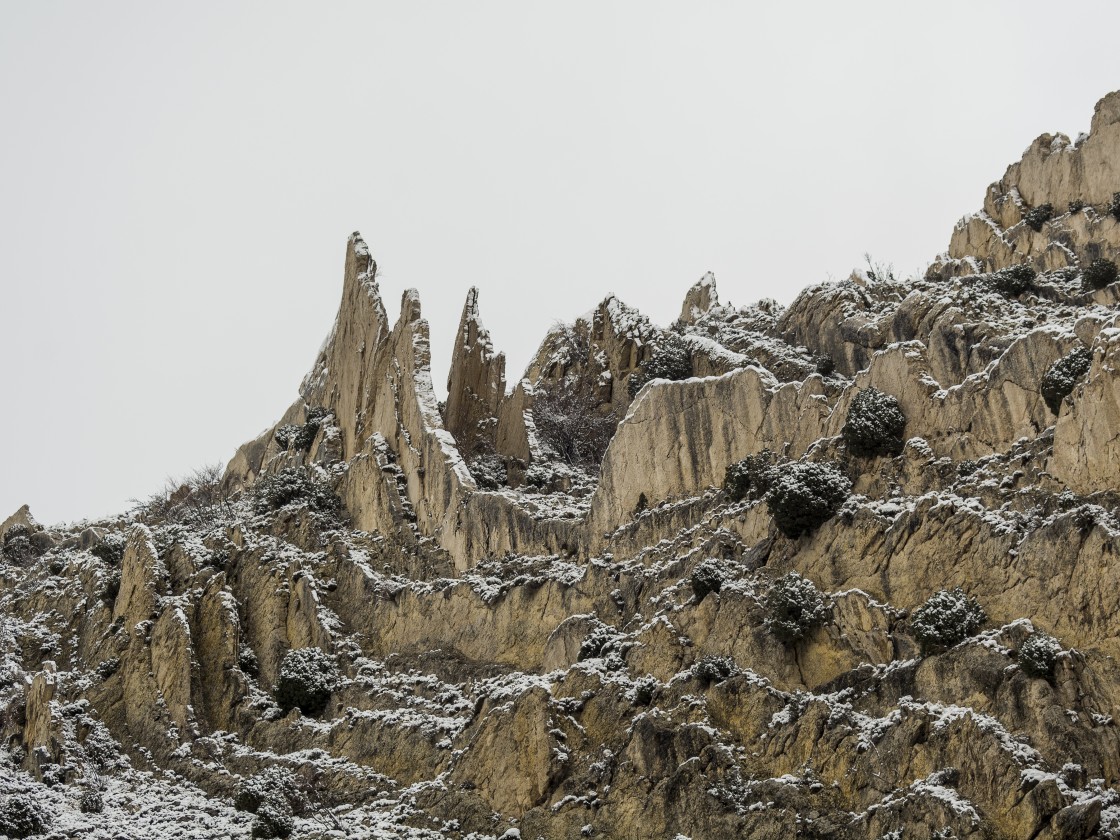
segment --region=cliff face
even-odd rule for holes
[[[1118,257],[1120,221],[1110,206],[1120,186],[1120,93],[1099,103],[1089,137],[1041,136],[987,193],[982,211],[963,220],[925,276],[900,280],[882,269],[805,290],[792,305],[722,306],[710,274],[687,291],[678,322],[663,329],[611,295],[577,323],[554,328],[513,388],[482,321],[477,290],[468,292],[452,355],[446,404],[433,394],[427,324],[412,290],[390,323],[369,249],[356,233],[347,243],[343,297],[334,326],[291,407],[274,427],[239,449],[219,481],[201,476],[115,520],[46,529],[24,508],[0,524],[0,647],[1,822],[12,800],[39,802],[59,827],[92,836],[243,836],[291,819],[297,836],[526,837],[1120,837],[1120,670],[1118,370],[1117,285],[1089,267]],[[103,813],[77,807],[97,791]]]

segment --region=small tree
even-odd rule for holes
[[[823,597],[812,581],[796,573],[789,573],[776,581],[769,592],[766,602],[769,615],[765,623],[767,628],[780,639],[788,643],[801,639],[812,629],[822,623],[828,614],[828,608]]]
[[[1085,201],[1081,199],[1072,199],[1068,205],[1068,213],[1073,214],[1082,211],[1085,207]]]
[[[974,597],[969,599],[959,587],[952,590],[942,590],[936,593],[914,612],[910,624],[912,632],[925,653],[935,652],[952,647],[975,633],[986,620],[986,614]]]
[[[903,450],[906,418],[896,397],[872,388],[868,388],[856,394],[851,403],[841,435],[851,453],[860,457],[895,456]]]
[[[1020,667],[1027,675],[1035,678],[1050,679],[1053,674],[1054,667],[1062,649],[1060,643],[1053,637],[1043,631],[1035,631],[1023,642],[1019,649],[1018,658]]]
[[[1086,291],[1093,291],[1105,288],[1118,280],[1118,267],[1114,261],[1106,258],[1097,258],[1091,262],[1089,266],[1084,269],[1082,277],[1083,287]]]
[[[279,677],[275,690],[277,702],[285,712],[298,707],[305,715],[316,716],[323,712],[338,681],[338,671],[333,659],[321,649],[312,647],[292,650],[286,654],[281,664]]]
[[[285,768],[275,765],[270,765],[260,772],[241,781],[237,788],[235,796],[235,807],[240,810],[256,814],[261,806],[271,799],[281,799],[285,801],[290,812],[297,815],[303,815],[308,812],[309,804],[307,786],[300,777]]]
[[[538,391],[533,407],[533,416],[539,436],[561,459],[574,466],[598,468],[617,427],[618,419],[614,411],[603,411],[597,398],[585,387],[556,386]]]
[[[0,802],[0,833],[19,840],[41,834],[44,830],[47,821],[41,808],[28,796],[11,796]]]
[[[1016,297],[1034,288],[1037,273],[1030,265],[1020,264],[995,272],[988,276],[988,283],[993,290],[1006,297]]]
[[[1073,390],[1077,384],[1090,370],[1092,356],[1091,351],[1085,348],[1079,348],[1055,362],[1047,370],[1040,381],[1040,393],[1052,413],[1057,416],[1064,400]]]
[[[262,513],[277,510],[295,502],[305,503],[312,511],[338,516],[342,513],[342,502],[326,482],[317,479],[306,467],[286,467],[278,473],[261,477],[253,487],[254,505],[257,512]]]
[[[695,567],[691,576],[691,586],[697,603],[701,602],[708,593],[713,592],[719,593],[725,578],[722,566],[718,560],[709,559],[701,562]]]
[[[747,498],[754,500],[761,498],[768,492],[774,481],[776,474],[773,465],[775,455],[768,449],[764,449],[728,466],[725,473],[723,488],[733,500],[738,501]]]
[[[828,464],[808,462],[792,463],[778,474],[766,497],[768,508],[779,530],[788,537],[795,539],[805,533],[810,532],[833,516],[848,497],[852,485],[847,477],[835,467]]]
[[[294,830],[294,820],[290,809],[282,798],[268,798],[259,808],[251,826],[251,837],[263,840],[272,840],[276,838],[289,838]]]

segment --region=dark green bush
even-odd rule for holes
[[[118,532],[112,532],[107,534],[89,550],[93,555],[109,565],[117,565],[121,563],[127,542],[125,535]]]
[[[1084,200],[1080,199],[1074,199],[1069,202],[1068,207],[1068,213],[1073,214],[1082,211],[1086,205]]]
[[[860,457],[895,456],[903,450],[906,419],[897,398],[873,388],[868,388],[856,394],[851,403],[841,435],[851,453]]]
[[[338,681],[338,672],[333,658],[318,648],[293,649],[286,654],[281,664],[279,677],[275,690],[276,701],[284,712],[298,707],[305,715],[316,716],[323,712]]]
[[[241,644],[239,651],[239,658],[238,662],[240,670],[249,677],[255,678],[259,676],[259,661],[253,649],[248,644]]]
[[[1023,642],[1019,649],[1018,658],[1020,668],[1029,676],[1037,678],[1048,679],[1052,676],[1054,667],[1062,649],[1060,643],[1053,637],[1041,631],[1035,631]]]
[[[1044,224],[1053,217],[1054,209],[1053,205],[1047,202],[1028,211],[1024,216],[1024,220],[1031,229],[1037,232],[1041,231]]]
[[[823,597],[812,581],[795,573],[790,573],[775,581],[766,599],[766,603],[769,614],[766,620],[766,627],[780,639],[786,642],[794,642],[802,638],[812,629],[822,623],[828,614],[828,608]]]
[[[11,796],[0,802],[0,833],[19,840],[35,836],[43,833],[47,821],[41,808],[28,796]]]
[[[79,808],[82,813],[89,814],[98,814],[102,813],[104,808],[103,799],[99,791],[90,789],[85,791],[81,796],[79,802]]]
[[[1107,212],[1111,215],[1120,222],[1120,191],[1113,194],[1111,201],[1108,204]]]
[[[307,421],[303,424],[287,424],[277,429],[274,435],[280,448],[286,450],[309,451],[325,419],[331,414],[330,410],[319,407],[313,407],[306,410]]]
[[[110,604],[114,603],[119,594],[121,583],[121,572],[117,569],[112,569],[106,576],[103,583],[100,595],[102,600]]]
[[[650,358],[641,364],[639,370],[632,373],[627,383],[629,395],[633,398],[645,383],[655,379],[665,379],[677,381],[689,378],[693,373],[690,349],[681,336],[673,332],[665,332],[657,343]]]
[[[1087,291],[1092,291],[1102,289],[1115,282],[1118,278],[1118,268],[1114,261],[1104,258],[1094,259],[1083,271],[1083,288]]]
[[[648,509],[648,500],[646,494],[643,492],[640,493],[634,509],[634,515],[636,516]]]
[[[342,502],[326,482],[316,479],[306,467],[286,467],[277,474],[262,476],[253,487],[254,508],[261,513],[277,510],[294,502],[306,503],[313,511],[338,516],[342,511]]]
[[[468,469],[480,489],[487,490],[497,490],[508,485],[508,471],[505,459],[496,454],[478,455],[468,463]]]
[[[261,804],[251,826],[251,837],[263,840],[272,840],[276,838],[289,838],[294,830],[294,821],[293,816],[285,801],[281,799],[269,799]]]
[[[825,377],[830,376],[835,370],[835,363],[833,357],[829,354],[825,353],[815,357],[814,362],[815,369],[817,373]]]
[[[694,569],[691,576],[691,586],[697,602],[702,601],[709,592],[719,592],[725,579],[725,574],[719,560],[709,559],[701,562]]]
[[[693,673],[703,684],[708,685],[724,681],[737,673],[738,669],[733,659],[726,657],[707,655],[700,659],[693,667]]]
[[[284,800],[289,812],[296,815],[305,815],[310,807],[307,786],[299,776],[281,766],[271,765],[260,772],[250,777],[242,779],[236,790],[234,804],[238,810],[255,813],[269,800]]]
[[[17,524],[10,527],[4,534],[1,554],[9,561],[17,565],[22,565],[40,555],[40,551],[36,548],[31,539],[32,533],[31,529],[21,524]]]
[[[776,476],[773,465],[775,457],[770,450],[765,449],[728,466],[725,473],[723,488],[734,500],[738,501],[746,498],[759,499],[768,492]]]
[[[636,681],[633,690],[633,701],[634,705],[643,706],[648,706],[651,704],[656,691],[660,686],[659,681],[650,674]]]
[[[991,288],[1002,295],[1009,298],[1016,297],[1034,288],[1037,273],[1030,265],[1020,264],[995,272],[988,276],[988,282]]]
[[[986,614],[974,597],[969,599],[959,587],[952,590],[942,590],[936,593],[914,612],[910,624],[912,633],[925,653],[935,652],[952,647],[975,633],[986,620]]]
[[[1047,370],[1040,381],[1040,393],[1047,405],[1055,416],[1060,413],[1061,404],[1079,382],[1088,372],[1091,366],[1092,352],[1086,348],[1079,348],[1055,362]]]
[[[828,464],[808,462],[799,462],[784,467],[776,477],[766,497],[768,508],[779,530],[788,537],[796,539],[804,533],[810,532],[833,516],[849,496],[851,488],[851,481],[835,467]]]

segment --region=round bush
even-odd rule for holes
[[[719,593],[725,578],[722,566],[718,560],[709,559],[701,562],[694,568],[691,578],[691,586],[697,602],[701,602],[708,593],[713,592]]]
[[[792,463],[777,475],[766,497],[768,508],[779,530],[785,535],[794,539],[813,530],[833,516],[848,497],[851,487],[849,479],[835,467],[828,464],[806,462]]]
[[[828,608],[820,592],[812,582],[796,573],[789,573],[776,581],[772,587],[766,601],[769,616],[766,620],[766,627],[779,638],[787,642],[794,642],[805,636],[810,630],[823,622],[828,613]]]
[[[104,806],[101,794],[95,790],[87,790],[81,796],[79,802],[79,807],[81,812],[87,814],[99,814],[103,812]]]
[[[251,837],[266,840],[289,837],[294,829],[294,820],[290,809],[282,798],[269,798],[260,805],[251,827]]]
[[[723,657],[712,655],[708,655],[699,660],[693,667],[694,675],[706,685],[721,682],[729,678],[736,673],[738,669],[733,659],[729,657]]]
[[[0,833],[19,840],[42,834],[47,823],[41,808],[29,798],[12,796],[0,802]]]
[[[900,454],[903,448],[906,419],[897,398],[873,388],[868,388],[856,394],[851,403],[842,433],[842,437],[851,453],[859,457],[892,456]]]
[[[1041,231],[1044,224],[1052,218],[1055,209],[1051,203],[1045,203],[1032,209],[1025,214],[1024,220],[1031,229],[1037,232]]]
[[[1076,385],[1090,370],[1092,356],[1091,351],[1085,348],[1079,348],[1054,363],[1047,370],[1040,381],[1040,393],[1050,410],[1055,416],[1059,414],[1062,403],[1073,390]]]
[[[959,587],[952,590],[941,590],[932,596],[914,612],[910,624],[912,633],[920,644],[924,652],[934,652],[954,646],[975,633],[986,620],[986,614],[974,597],[969,599]]]
[[[1085,207],[1085,201],[1081,199],[1074,199],[1069,202],[1068,207],[1068,213],[1073,214],[1082,211]]]
[[[317,716],[323,712],[338,681],[338,673],[333,658],[318,648],[304,648],[289,651],[283,659],[275,692],[277,702],[285,712],[298,707],[304,715]]]
[[[1052,676],[1054,667],[1062,649],[1060,643],[1053,637],[1041,631],[1035,631],[1023,642],[1019,649],[1018,661],[1021,669],[1029,676],[1037,678],[1048,679]]]
[[[650,674],[641,678],[635,682],[632,694],[634,705],[643,706],[648,706],[651,704],[656,691],[660,686],[659,681]]]
[[[815,371],[824,377],[830,376],[835,370],[835,363],[833,357],[829,354],[825,353],[815,357],[814,362]]]
[[[304,815],[308,808],[308,800],[305,786],[301,779],[289,770],[276,765],[271,765],[259,773],[242,780],[237,787],[234,804],[237,809],[256,814],[261,806],[271,799],[282,799],[292,814]]]
[[[1092,261],[1089,266],[1084,269],[1082,277],[1084,290],[1091,291],[1102,289],[1115,282],[1118,278],[1118,267],[1114,261],[1104,258],[1099,258]]]
[[[773,466],[774,456],[770,450],[765,449],[728,466],[725,472],[723,488],[736,502],[746,498],[755,499],[761,498],[771,488],[775,475]]]

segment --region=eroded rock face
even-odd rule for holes
[[[1105,837],[1120,833],[1120,584],[1115,556],[1120,540],[1116,287],[1085,291],[1079,272],[1086,259],[1116,253],[1116,223],[1102,211],[1116,185],[1120,98],[1102,99],[1088,139],[1043,136],[998,182],[926,276],[902,279],[879,269],[806,291],[786,310],[769,300],[739,309],[720,303],[709,275],[687,292],[679,322],[666,331],[611,296],[576,324],[555,327],[511,392],[471,291],[463,311],[443,411],[432,388],[427,325],[412,290],[390,324],[368,248],[357,234],[347,244],[343,298],[335,324],[292,406],[274,428],[240,448],[217,486],[180,488],[164,504],[105,521],[43,529],[24,508],[0,526],[0,735],[25,790],[47,797],[81,830],[98,830],[74,809],[72,791],[112,784],[111,808],[164,777],[172,810],[187,792],[217,837],[244,834],[251,820],[230,807],[238,784],[267,768],[292,772],[310,791],[296,818],[298,836],[550,837]],[[544,397],[564,387],[599,417],[621,417],[600,465],[566,463],[539,428]],[[794,539],[777,527],[768,486],[793,476],[829,476],[852,493]],[[854,453],[843,432],[869,388],[893,397],[905,418],[902,452]],[[940,647],[923,634],[919,609],[936,591],[959,588],[982,607],[986,620]],[[281,700],[278,681],[290,650],[318,651],[327,702]],[[1093,361],[1054,416],[1040,391],[1055,361],[1088,349]],[[629,387],[663,341],[683,349],[693,377]],[[729,467],[763,451],[747,489],[721,489]],[[991,272],[1029,262],[1040,274],[1020,289]],[[1036,231],[1023,216],[1049,200],[1058,211]],[[1027,652],[1049,633],[1053,658],[1041,664]]]

